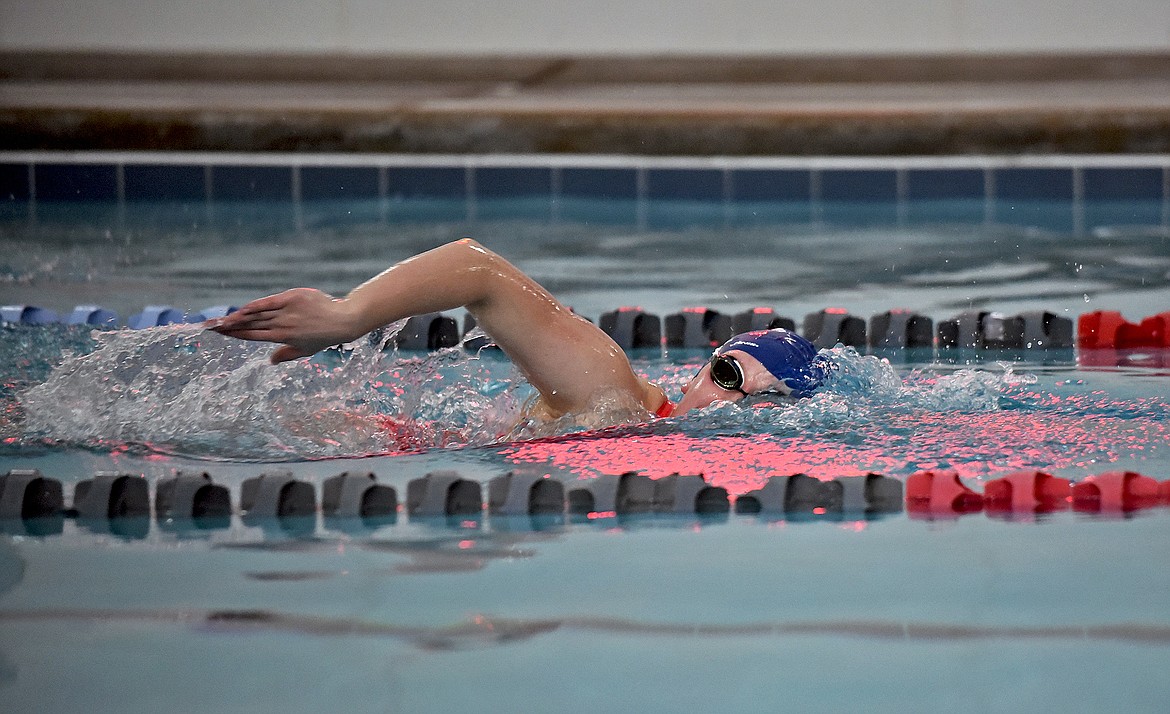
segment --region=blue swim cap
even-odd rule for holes
[[[739,350],[752,356],[782,383],[779,391],[796,397],[807,396],[822,384],[829,370],[829,365],[826,359],[818,354],[814,344],[783,327],[742,333],[733,337],[715,351],[717,355],[732,350]]]

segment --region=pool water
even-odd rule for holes
[[[47,525],[5,520],[0,545],[0,697],[15,711],[590,711],[794,710],[799,711],[1162,711],[1168,694],[1170,508],[1088,513],[1067,508],[1051,512],[766,513],[412,517],[404,511],[381,521],[232,519],[215,527],[66,518]],[[718,405],[684,417],[651,422],[617,409],[608,428],[513,429],[529,388],[497,352],[403,352],[385,348],[388,332],[303,363],[271,367],[265,346],[232,342],[188,325],[142,331],[0,325],[0,471],[35,468],[71,489],[100,470],[144,474],[151,487],[178,471],[207,472],[239,501],[243,480],[281,468],[315,487],[342,471],[371,471],[404,496],[409,480],[446,468],[482,483],[506,472],[545,475],[573,486],[605,473],[701,474],[735,498],[777,477],[803,472],[825,480],[878,472],[904,482],[921,470],[954,471],[974,490],[1011,471],[1040,470],[1075,482],[1117,469],[1170,480],[1168,356],[1156,349],[1104,356],[1072,350],[828,352],[836,370],[825,390],[795,404]],[[119,201],[10,202],[0,229],[0,301],[68,309],[79,302],[103,304],[125,317],[148,304],[170,303],[191,310],[243,301],[296,284],[342,292],[391,263],[466,234],[509,258],[588,318],[625,304],[663,315],[697,304],[732,313],[764,304],[796,320],[825,307],[843,307],[862,317],[905,306],[941,321],[967,309],[1046,310],[1072,319],[1096,309],[1121,310],[1131,321],[1170,308],[1170,258],[1165,191],[1106,196],[1100,166],[1068,174],[1079,189],[1067,198],[1012,188],[1021,168],[993,169],[1000,195],[917,200],[918,174],[899,172],[893,199],[849,202],[833,196],[861,180],[812,167],[818,192],[812,201],[725,200],[746,182],[722,182],[713,201],[701,189],[707,172],[666,178],[667,167],[651,167],[633,198],[569,196],[575,175],[563,170],[556,199],[491,195],[331,201],[131,201],[135,173],[123,169]],[[634,368],[674,395],[707,356],[700,350],[638,350]],[[1048,167],[1038,177],[1061,186],[1066,173]],[[692,188],[668,193],[675,178]]]

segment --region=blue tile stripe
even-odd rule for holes
[[[911,200],[983,199],[987,192],[987,176],[983,170],[975,168],[968,169],[933,169],[911,170],[907,172],[907,197]]]
[[[1165,185],[1164,175],[1167,171],[1154,168],[1091,168],[1084,170],[1084,197],[1088,200],[1128,200],[1137,199],[1156,200],[1164,198]]]
[[[206,198],[207,171],[204,167],[179,165],[171,166],[129,164],[124,167],[125,197],[127,201],[202,201]]]
[[[301,196],[304,201],[377,199],[381,196],[381,187],[378,167],[305,167],[300,170]]]
[[[898,200],[898,177],[894,170],[856,169],[833,169],[822,172],[820,177],[821,197],[823,201],[852,202],[875,202],[892,203]]]
[[[495,156],[265,155],[115,153],[69,154],[0,152],[0,204],[9,218],[25,206],[60,203],[135,204],[145,202],[305,202],[379,199],[384,202],[435,200],[467,204],[461,215],[499,217],[499,209],[485,207],[495,199],[547,198],[553,208],[544,214],[549,221],[561,215],[557,202],[576,199],[628,202],[639,225],[649,217],[669,216],[673,205],[708,207],[725,221],[737,204],[766,203],[809,204],[813,215],[831,221],[850,212],[835,206],[871,205],[882,222],[901,222],[922,212],[912,207],[942,201],[988,202],[987,220],[1002,220],[1020,206],[1071,204],[1069,223],[1076,230],[1090,229],[1097,213],[1082,206],[1093,202],[1142,201],[1152,206],[1141,214],[1164,225],[1170,222],[1170,156],[867,158],[684,158],[559,156]]]
[[[1074,197],[1074,173],[1073,169],[1047,168],[1008,168],[995,170],[995,198],[1006,200],[1042,200],[1071,202]]]
[[[647,197],[651,200],[682,200],[720,202],[724,200],[726,192],[724,172],[711,169],[650,169],[647,173]]]
[[[627,168],[566,168],[560,170],[560,196],[567,198],[586,198],[634,201],[638,196],[638,176],[636,170]]]
[[[27,202],[30,198],[30,168],[28,164],[12,163],[1,163],[0,168],[0,203],[6,203]]]

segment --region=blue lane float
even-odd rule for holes
[[[76,305],[65,322],[70,325],[85,325],[97,327],[115,327],[118,322],[118,316],[116,312],[96,305]]]
[[[189,321],[193,323],[200,323],[207,320],[225,317],[230,314],[239,310],[238,306],[230,305],[217,305],[204,308],[198,312],[189,317]]]
[[[13,324],[30,325],[43,325],[54,324],[60,321],[57,313],[51,309],[30,305],[8,305],[0,307],[0,322]]]
[[[148,305],[140,312],[133,315],[127,320],[127,326],[132,329],[144,329],[174,324],[181,324],[186,322],[186,317],[183,311],[168,305]]]

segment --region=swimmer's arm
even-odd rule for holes
[[[623,351],[597,327],[573,314],[536,282],[496,254],[467,238],[405,260],[356,288],[345,299],[336,299],[318,291],[300,288],[254,301],[211,327],[221,333],[240,338],[284,343],[271,357],[275,363],[307,356],[335,344],[351,341],[376,328],[413,315],[465,307],[526,376],[554,412],[583,410],[599,389],[610,388],[625,392],[654,410],[662,394],[635,376]]]

